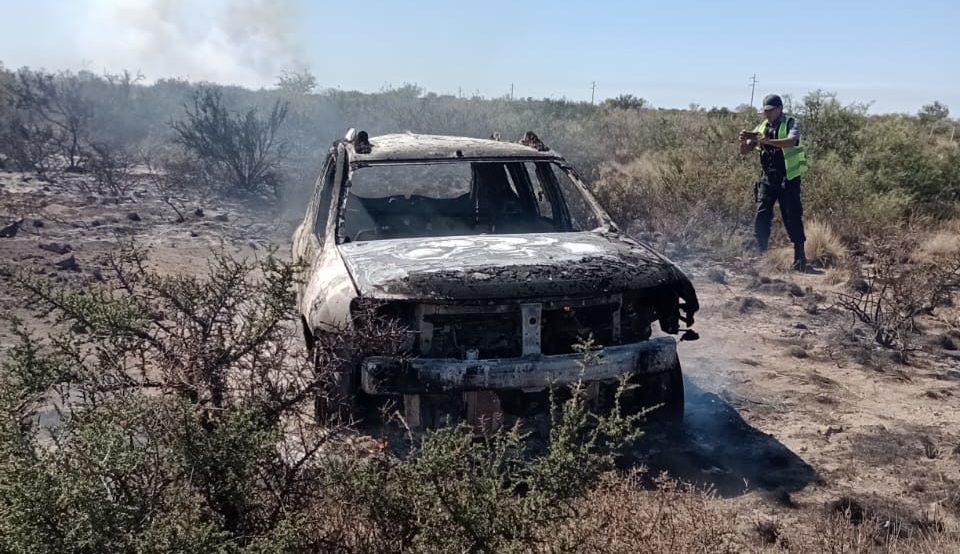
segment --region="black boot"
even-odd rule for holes
[[[792,269],[799,272],[805,272],[807,268],[807,263],[805,255],[804,243],[794,243],[794,261],[792,265]]]

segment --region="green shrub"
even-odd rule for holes
[[[675,149],[647,153],[626,164],[607,164],[602,167],[600,178],[594,183],[594,192],[616,220],[629,229],[661,234],[675,248],[695,246],[708,247],[715,246],[717,241],[747,229],[753,212],[756,171],[736,155],[724,155],[714,150]]]
[[[890,117],[874,120],[859,133],[864,146],[854,159],[862,169],[870,184],[870,189],[881,193],[895,191],[911,199],[912,211],[937,215],[943,215],[951,210],[960,198],[960,145],[952,141],[945,141],[929,135],[915,119],[904,117]]]
[[[813,159],[834,153],[844,159],[850,159],[860,150],[863,143],[857,134],[868,121],[867,114],[868,105],[862,104],[842,105],[834,93],[818,90],[808,94],[796,107],[796,114],[800,121],[804,144]]]

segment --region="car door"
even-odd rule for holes
[[[317,216],[320,211],[320,200],[328,183],[329,174],[334,166],[333,160],[334,156],[330,153],[325,160],[303,219],[295,231],[293,237],[292,253],[294,258],[308,264],[314,258],[322,243],[314,232]]]
[[[332,151],[324,163],[315,188],[314,194],[307,208],[304,219],[295,231],[293,239],[293,257],[305,266],[306,274],[306,279],[298,289],[298,304],[302,301],[304,286],[314,272],[321,270],[317,266],[322,254],[327,237],[328,224],[331,216],[333,194],[338,175],[343,175],[339,170],[338,156]]]

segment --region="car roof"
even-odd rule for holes
[[[562,156],[551,150],[542,151],[519,143],[477,138],[407,133],[401,134],[388,134],[369,138],[371,147],[369,153],[358,153],[350,142],[346,143],[352,163],[398,161],[493,158],[518,158],[529,159],[562,160]]]

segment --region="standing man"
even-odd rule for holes
[[[802,216],[803,212],[801,200],[801,177],[809,170],[804,149],[800,144],[800,128],[796,118],[783,114],[783,103],[778,95],[771,94],[765,97],[763,103],[764,120],[751,132],[744,130],[740,132],[740,154],[745,155],[756,148],[760,148],[761,176],[756,185],[756,195],[757,209],[755,219],[755,234],[759,250],[765,253],[769,244],[774,204],[779,201],[782,218],[789,237],[794,246],[794,257],[793,270],[806,271],[806,260],[804,248],[805,238]]]

